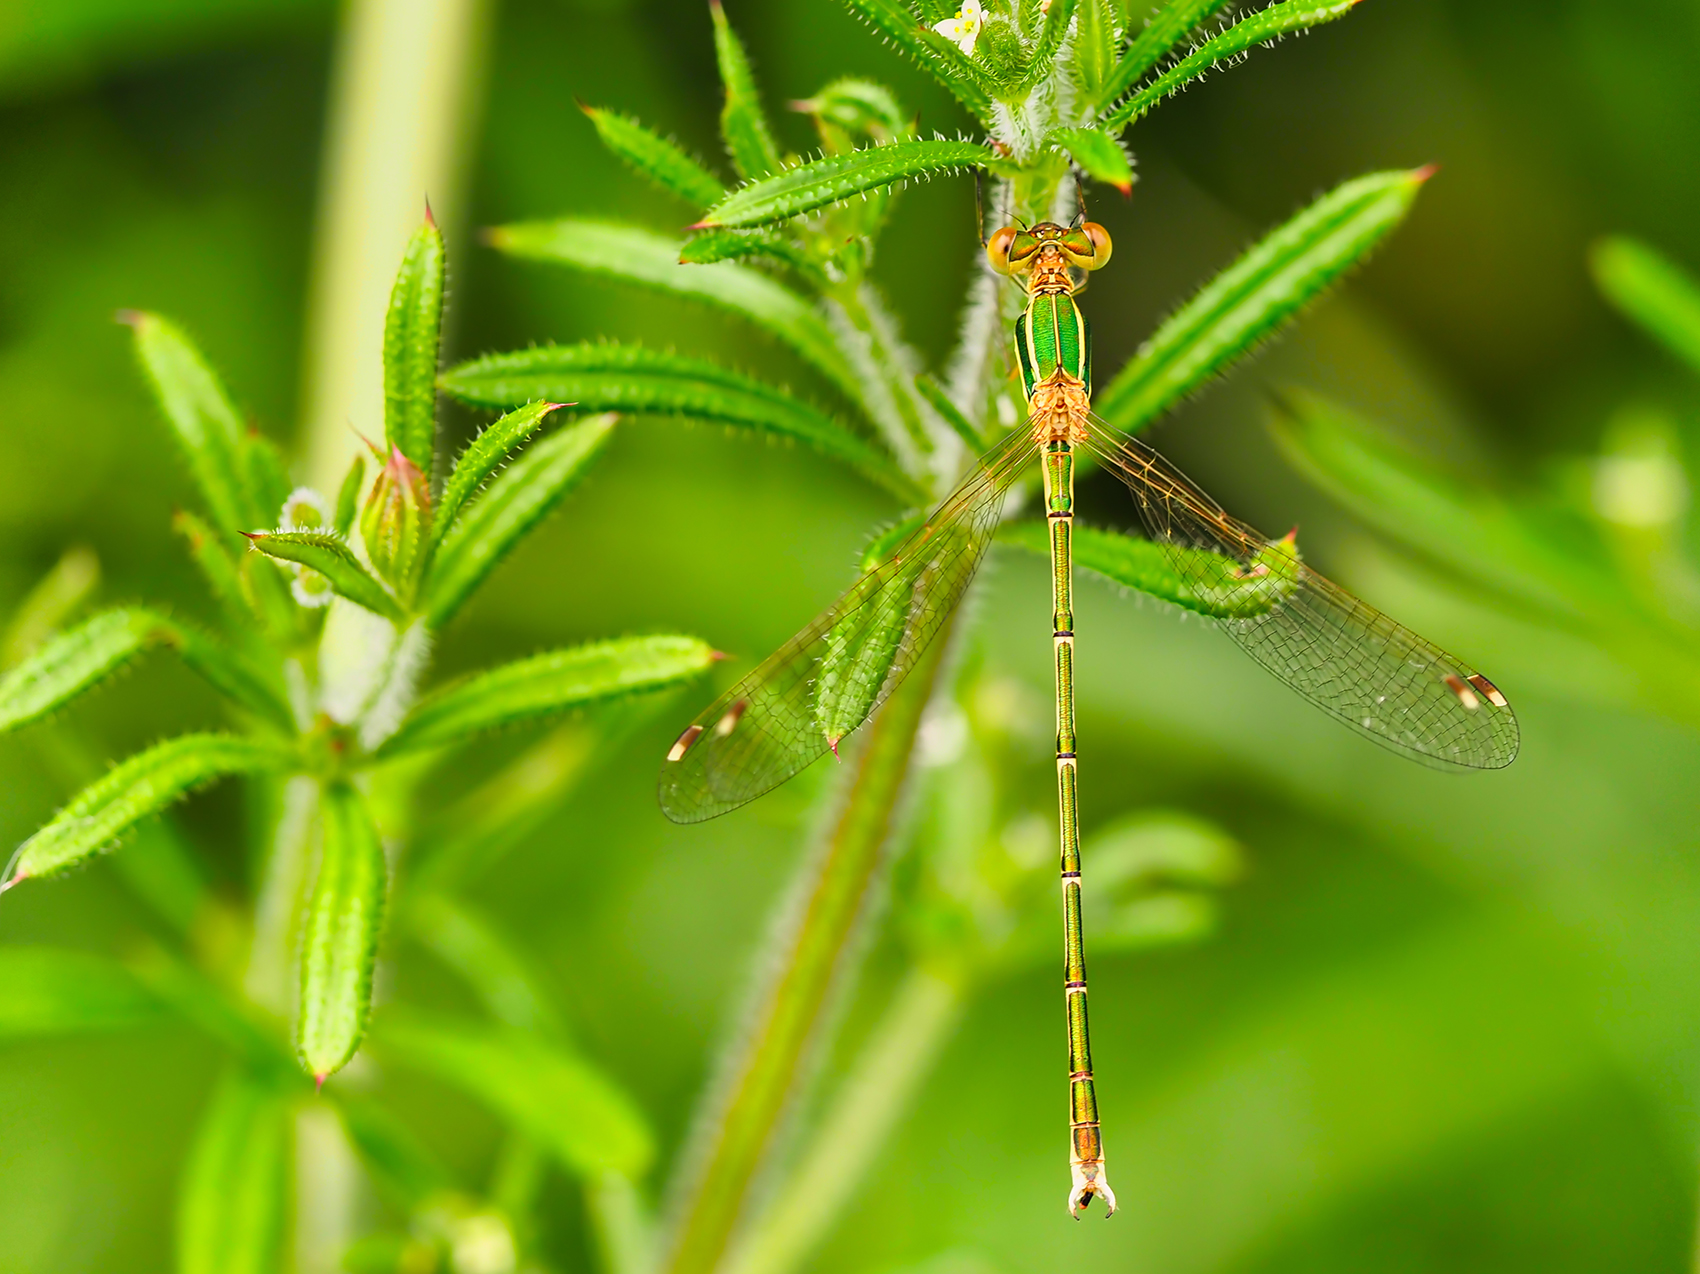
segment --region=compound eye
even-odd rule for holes
[[[1087,221],[1080,228],[1079,232],[1090,242],[1092,250],[1089,258],[1080,262],[1086,269],[1095,270],[1108,263],[1111,256],[1112,246],[1108,231],[1098,223]]]
[[[1020,234],[1016,227],[1006,226],[998,230],[991,236],[986,245],[986,253],[992,268],[1001,274],[1009,274],[1011,270],[1011,248]]]

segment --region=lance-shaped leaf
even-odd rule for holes
[[[1075,82],[1084,100],[1096,103],[1117,69],[1116,10],[1112,0],[1082,0],[1078,13],[1077,28],[1072,50],[1073,60],[1072,70]]]
[[[275,509],[264,510],[249,489],[242,421],[219,380],[190,339],[174,325],[156,314],[126,311],[118,317],[132,327],[140,360],[216,525],[230,530],[263,522],[275,515]]]
[[[493,246],[512,255],[556,263],[587,272],[605,275],[737,314],[786,344],[857,402],[861,389],[824,319],[805,299],[764,273],[728,262],[709,266],[680,264],[680,242],[642,229],[582,219],[563,219],[557,221],[515,224],[493,230],[488,238]]]
[[[1029,55],[1029,63],[1019,82],[1021,89],[1029,91],[1049,78],[1054,73],[1057,50],[1074,21],[1077,0],[1052,0],[1040,10],[1043,25]]]
[[[818,263],[805,252],[790,242],[761,232],[726,230],[700,234],[685,242],[679,253],[680,264],[701,265],[755,258],[765,258],[795,271],[814,286],[825,289],[829,279]]]
[[[1091,99],[1100,104],[1114,101],[1166,57],[1172,49],[1194,29],[1228,4],[1229,0],[1167,0],[1160,10],[1151,16],[1141,32],[1132,42],[1103,85]]]
[[[90,597],[100,581],[100,564],[95,554],[86,547],[72,547],[37,582],[13,611],[0,636],[0,668],[11,669],[40,649]]]
[[[181,510],[173,515],[172,527],[186,541],[192,558],[228,618],[241,627],[251,624],[257,614],[243,585],[234,547],[241,542],[236,532],[228,532],[228,541],[215,532],[205,521],[190,512]]]
[[[163,1006],[127,969],[105,958],[86,952],[34,946],[0,946],[0,1040],[32,1038],[85,1032],[128,1029],[158,1021],[163,1015]]]
[[[406,924],[415,940],[432,951],[467,983],[495,1019],[514,1028],[556,1039],[566,1039],[567,1031],[545,988],[527,960],[488,918],[472,907],[439,893],[412,894],[405,909]]]
[[[890,187],[909,180],[973,168],[998,168],[1003,165],[993,151],[976,143],[939,139],[902,140],[806,162],[741,187],[714,206],[694,228],[725,228],[750,227],[784,220],[867,192]]]
[[[179,1194],[177,1225],[177,1271],[181,1274],[274,1274],[283,1235],[288,1193],[292,1115],[289,1095],[268,1080],[236,1070],[223,1078],[202,1118]]]
[[[1068,152],[1081,169],[1096,180],[1115,187],[1125,195],[1130,193],[1135,177],[1132,165],[1126,153],[1113,135],[1100,129],[1088,128],[1057,129],[1048,139],[1055,145]]]
[[[539,398],[573,402],[583,409],[684,417],[711,421],[799,442],[853,468],[908,500],[918,499],[919,489],[889,456],[839,422],[777,388],[707,361],[631,346],[599,343],[573,346],[546,346],[481,358],[450,370],[443,377],[444,390],[463,401],[486,407],[504,407]]]
[[[297,563],[323,574],[337,594],[392,621],[399,621],[405,617],[394,596],[363,566],[346,543],[337,535],[314,532],[279,532],[275,533],[246,533],[254,549],[281,560]]]
[[[1130,432],[1142,428],[1266,339],[1350,267],[1363,259],[1406,214],[1431,170],[1374,173],[1342,184],[1254,245],[1165,322],[1096,398],[1095,407],[1104,418]]]
[[[551,512],[599,455],[618,417],[607,414],[588,418],[536,444],[496,478],[483,495],[468,508],[438,550],[424,589],[428,625],[437,629],[447,622],[477,587],[533,527]]]
[[[580,103],[580,108],[591,121],[605,146],[636,171],[664,190],[674,194],[696,208],[706,208],[725,195],[724,186],[708,169],[676,143],[655,133],[634,119],[617,112]]]
[[[361,797],[347,783],[333,783],[324,790],[320,804],[322,837],[319,870],[308,906],[302,942],[301,1005],[297,1033],[298,1052],[305,1069],[320,1083],[351,1059],[365,1034],[370,1011],[373,972],[382,925],[387,889],[387,868],[381,840]]]
[[[239,457],[243,465],[249,490],[257,509],[264,515],[274,517],[287,501],[294,487],[287,470],[287,464],[277,445],[251,425],[242,436]]]
[[[1114,134],[1138,119],[1163,99],[1175,93],[1217,65],[1237,57],[1257,45],[1273,41],[1285,33],[1300,30],[1345,16],[1360,0],[1286,0],[1247,17],[1219,35],[1203,43],[1198,49],[1117,107],[1105,121],[1105,127]]]
[[[394,1064],[420,1070],[473,1098],[547,1149],[568,1169],[588,1179],[611,1172],[631,1179],[642,1174],[653,1158],[653,1138],[634,1102],[593,1064],[527,1033],[464,1022],[440,1022],[391,1013],[374,1025],[373,1047]]]
[[[385,434],[388,445],[401,450],[425,475],[431,474],[434,442],[436,378],[447,251],[441,234],[427,210],[427,218],[408,244],[392,290],[384,335]]]
[[[987,449],[987,441],[972,424],[957,405],[929,375],[922,373],[915,378],[915,385],[919,392],[953,431],[969,446],[971,453],[978,454]]]
[[[334,514],[334,531],[341,536],[349,535],[359,511],[360,498],[365,476],[365,459],[357,454],[353,459],[339,489]]]
[[[1677,265],[1647,245],[1624,236],[1602,239],[1591,251],[1590,262],[1596,282],[1607,299],[1694,370],[1700,372],[1700,285]]]
[[[462,508],[502,465],[511,451],[534,432],[548,414],[563,404],[549,402],[533,402],[508,413],[483,430],[461,454],[443,488],[430,532],[433,552],[453,525]]]
[[[719,0],[710,0],[718,66],[725,93],[725,100],[720,119],[722,135],[729,154],[740,174],[746,177],[757,177],[779,170],[780,155],[764,113],[746,51],[727,20]]]
[[[26,878],[45,877],[73,866],[110,847],[139,821],[175,803],[193,789],[232,774],[289,769],[295,757],[279,744],[224,734],[204,733],[181,736],[157,745],[122,762],[74,798],[19,849],[14,874],[2,886],[8,889]]]
[[[949,42],[933,37],[901,0],[845,0],[846,7],[870,26],[889,44],[907,55],[923,67],[973,114],[984,122],[992,118],[992,83],[981,68]]]
[[[549,652],[469,675],[424,697],[378,752],[383,756],[450,744],[502,727],[558,714],[574,708],[664,688],[695,677],[712,665],[718,655],[704,642],[685,636],[662,635],[612,640]]]
[[[1266,613],[1290,591],[1291,570],[1250,575],[1240,561],[1202,550],[1168,548],[1152,541],[1075,523],[1071,536],[1073,565],[1101,575],[1120,585],[1201,614],[1219,618],[1243,618]],[[1038,520],[1021,520],[999,528],[998,539],[1042,556],[1050,552],[1049,526]],[[1191,564],[1186,572],[1177,569],[1170,554],[1183,553]],[[1293,550],[1284,554],[1290,562]]]

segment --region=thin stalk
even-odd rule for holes
[[[329,111],[306,340],[303,405],[309,482],[323,492],[335,492],[360,444],[354,430],[382,437],[383,329],[394,271],[430,200],[444,225],[457,225],[463,155],[482,67],[487,0],[351,0],[339,42]]]
[[[874,894],[923,712],[932,694],[952,625],[947,624],[906,680],[869,724],[845,786],[842,804],[800,883],[790,925],[780,934],[770,972],[754,1004],[749,1026],[730,1057],[708,1121],[699,1128],[684,1187],[674,1210],[660,1268],[668,1274],[710,1274],[719,1266],[749,1200],[753,1185],[773,1149],[783,1119],[805,1081],[807,1060],[847,968],[859,925]]]
[[[833,1226],[892,1133],[958,1022],[965,992],[961,981],[919,966],[908,973],[792,1171],[787,1174],[782,1192],[762,1214],[755,1228],[727,1264],[727,1274],[790,1274],[809,1256]]]

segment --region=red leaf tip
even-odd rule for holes
[[[838,760],[841,760],[838,750],[838,744],[839,740],[836,738],[829,738],[828,743],[833,756]]]
[[[264,538],[268,538],[269,533],[262,532],[258,533],[245,532],[238,532],[252,542],[257,541]]]
[[[1411,174],[1413,180],[1419,184],[1425,183],[1440,170],[1439,163],[1429,163],[1414,170]]]
[[[577,405],[576,401],[562,403],[552,402],[548,402],[544,404],[546,414],[562,408],[569,407]]]
[[[707,229],[716,227],[718,223],[706,219],[689,225],[685,229],[692,230]]]
[[[137,309],[121,308],[114,313],[114,322],[134,328],[140,327],[147,317],[146,313]]]
[[[713,662],[718,662],[732,658],[728,653],[717,650],[711,650],[708,657]]]
[[[425,225],[435,229],[437,226],[428,196],[425,200]]]
[[[321,1072],[314,1075],[315,1088],[316,1092],[322,1092],[323,1086],[329,1075],[329,1072]]]
[[[19,872],[0,884],[0,894],[7,892],[28,878],[25,873]]]

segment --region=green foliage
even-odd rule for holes
[[[972,60],[964,56],[952,45],[932,35],[900,0],[845,0],[846,7],[876,31],[890,44],[933,74],[935,78],[955,95],[960,103],[979,119],[986,120],[992,115],[992,100],[987,77]]]
[[[365,1033],[370,1010],[372,979],[385,910],[387,868],[380,836],[359,794],[345,783],[328,785],[320,801],[321,846],[317,879],[306,908],[302,950],[301,998],[296,1041],[303,1067],[321,1084],[353,1056]]]
[[[291,1112],[288,1100],[266,1081],[233,1070],[221,1081],[203,1115],[178,1198],[178,1274],[266,1274],[274,1270],[286,1224]]]
[[[513,548],[560,503],[605,447],[617,417],[607,414],[588,418],[534,446],[496,478],[441,542],[426,587],[426,615],[432,627],[443,627]]]
[[[0,683],[0,729],[11,730],[49,715],[108,677],[164,638],[158,617],[142,610],[107,611],[46,642],[34,655],[8,672]]]
[[[122,966],[90,953],[42,947],[8,945],[0,948],[0,1041],[95,1031],[122,1030],[151,1024],[162,1018],[162,1005]]]
[[[1130,433],[1144,427],[1273,334],[1347,270],[1362,260],[1406,215],[1429,173],[1428,169],[1372,174],[1341,184],[1253,246],[1163,324],[1142,349],[1095,398],[1097,412]]]
[[[384,338],[385,436],[388,448],[398,449],[426,475],[431,472],[435,432],[435,390],[446,268],[446,251],[442,235],[428,214],[425,223],[416,231],[406,251],[391,294]]]
[[[535,1140],[570,1171],[592,1179],[606,1172],[634,1179],[644,1171],[654,1155],[653,1137],[634,1103],[611,1080],[581,1058],[528,1034],[461,1021],[436,1021],[413,1015],[387,1015],[374,1025],[374,1043],[385,1059],[424,1072],[477,1100]]]
[[[1144,27],[1129,45],[1093,100],[1098,105],[1104,105],[1118,98],[1170,54],[1179,43],[1214,14],[1228,6],[1229,0],[1167,0],[1147,20]]]
[[[508,413],[483,430],[461,454],[443,487],[431,529],[431,544],[434,549],[451,528],[464,506],[499,469],[513,450],[539,427],[547,415],[563,404],[536,401]]]
[[[1644,243],[1622,236],[1603,239],[1593,249],[1590,262],[1596,283],[1609,301],[1695,371],[1700,371],[1700,285],[1671,261]]]
[[[131,757],[73,798],[55,817],[20,847],[6,889],[26,879],[50,876],[75,866],[96,853],[109,849],[138,822],[165,809],[197,787],[231,775],[281,769],[291,764],[290,754],[276,744],[224,734],[199,733],[177,737]]]
[[[699,639],[675,636],[654,636],[615,640],[549,652],[473,674],[437,690],[420,701],[394,734],[381,746],[380,755],[390,756],[417,749],[452,745],[482,733],[561,713],[575,708],[677,685],[708,670],[718,655]]]
[[[338,491],[334,520],[334,531],[339,536],[346,537],[352,529],[359,509],[359,499],[365,476],[365,462],[363,457],[356,454]]]
[[[591,121],[604,145],[636,171],[662,189],[677,196],[695,208],[706,208],[719,200],[726,193],[721,183],[708,169],[674,142],[655,133],[632,118],[611,110],[592,107],[581,103],[580,107]]]
[[[255,549],[277,559],[299,564],[321,575],[338,595],[387,619],[400,620],[404,612],[394,596],[363,565],[346,542],[334,534],[319,532],[280,532],[268,534],[252,534],[249,538]]]
[[[731,27],[718,0],[710,0],[716,54],[725,95],[720,121],[722,134],[728,153],[739,173],[746,178],[760,177],[778,170],[781,165],[780,155],[762,107],[746,51]]]
[[[1111,133],[1099,129],[1078,128],[1059,130],[1051,135],[1051,141],[1067,152],[1081,169],[1096,180],[1114,186],[1125,195],[1130,194],[1135,177],[1131,163],[1121,145]]]
[[[889,188],[912,179],[977,168],[1000,168],[998,157],[984,146],[967,142],[937,139],[901,141],[805,162],[731,192],[711,208],[695,228],[733,228],[752,227],[781,221],[872,191]]]

